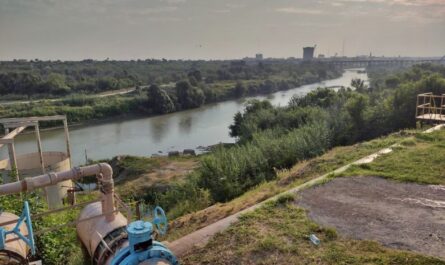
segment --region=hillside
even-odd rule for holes
[[[444,163],[445,130],[430,134],[414,133],[405,134],[398,139],[399,145],[390,153],[377,158],[374,162],[351,167],[342,174],[331,176],[327,181],[294,195],[285,195],[250,213],[243,215],[238,222],[225,231],[217,235],[203,248],[193,250],[183,257],[183,264],[445,264],[442,250],[445,246],[443,219],[445,215],[443,208],[443,186],[433,186],[424,184],[445,184]],[[316,234],[322,242],[319,246],[313,245],[307,237],[311,234]],[[369,196],[365,192],[385,187],[385,191],[373,192],[374,196],[371,200],[364,202]],[[414,197],[424,198],[431,205],[417,204],[412,202]],[[356,198],[354,202],[346,202],[346,198]],[[356,152],[362,148],[356,146],[352,149]],[[295,171],[284,174],[291,177]],[[404,244],[391,244],[391,242],[404,242]],[[395,212],[394,205],[398,206],[400,210]],[[339,155],[331,151],[334,158]],[[383,230],[388,236],[381,236]],[[379,229],[373,231],[374,226]],[[362,178],[352,177],[358,175]]]

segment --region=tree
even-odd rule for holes
[[[16,84],[17,92],[21,94],[26,94],[29,99],[33,93],[34,95],[36,88],[40,85],[41,85],[42,80],[40,75],[29,73],[22,73],[24,74],[20,74],[20,78]]]
[[[364,80],[363,80],[359,78],[355,78],[357,79],[352,79],[351,82],[351,86],[356,89],[357,92],[364,92],[364,91],[366,87],[364,83]]]
[[[64,75],[56,73],[51,73],[48,77],[46,82],[41,86],[46,87],[47,92],[60,95],[68,94],[71,91],[70,87],[66,84]]]
[[[247,89],[246,88],[241,82],[237,82],[237,83],[234,89],[234,93],[236,97],[243,97],[245,94]]]
[[[169,113],[175,111],[175,107],[171,99],[165,91],[160,88],[156,85],[151,85],[148,90],[148,99],[147,103],[148,107],[152,109],[154,113],[158,114],[162,114]]]
[[[241,135],[241,126],[244,120],[242,113],[238,112],[237,112],[234,117],[234,123],[229,126],[229,135],[232,137],[237,137]]]
[[[190,71],[188,74],[189,79],[190,78],[194,78],[194,80],[198,81],[196,82],[201,82],[202,80],[202,75],[200,71],[198,70],[192,70],[194,71]]]
[[[385,83],[386,87],[391,88],[396,88],[400,83],[400,79],[396,76],[392,76],[388,78],[385,81]]]
[[[203,92],[200,88],[192,86],[188,81],[181,81],[176,84],[176,91],[177,99],[182,109],[186,109],[198,107],[204,104],[205,100],[205,96]]]
[[[353,124],[353,128],[355,136],[354,140],[356,140],[360,138],[365,124],[364,111],[366,110],[367,106],[367,99],[364,95],[360,94],[357,94],[347,100],[345,107],[349,114],[352,119]]]

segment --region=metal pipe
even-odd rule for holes
[[[102,213],[107,213],[106,218],[107,221],[113,221],[115,216],[114,212],[114,184],[112,176],[112,169],[110,165],[106,163],[101,163],[82,167],[76,167],[66,171],[45,174],[6,184],[0,185],[0,196],[24,192],[34,191],[36,189],[54,185],[67,180],[76,180],[86,176],[96,175],[101,184],[100,190],[102,195],[101,199]]]
[[[118,211],[115,213],[115,217],[113,221],[108,221],[105,216],[101,216],[101,205],[99,202],[90,204],[83,208],[79,215],[78,222],[76,225],[77,235],[94,261],[93,264],[99,264],[103,265],[108,256],[114,253],[107,251],[108,247],[116,251],[121,248],[120,246],[126,240],[119,240],[121,239],[125,239],[124,233],[127,222],[126,218]],[[83,220],[80,223],[79,220]]]

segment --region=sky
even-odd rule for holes
[[[176,59],[235,59],[262,53],[267,57],[281,58],[302,57],[302,47],[317,45],[315,54],[354,56],[358,55],[393,56],[445,56],[445,0],[217,0],[0,0],[0,60],[22,59],[61,60],[80,60],[88,58],[102,60],[107,58],[119,60],[157,58]]]

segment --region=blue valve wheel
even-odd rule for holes
[[[161,207],[157,206],[153,211],[153,217],[154,215],[153,223],[156,227],[158,232],[162,235],[165,235],[167,231],[168,225],[167,218],[164,211]]]

